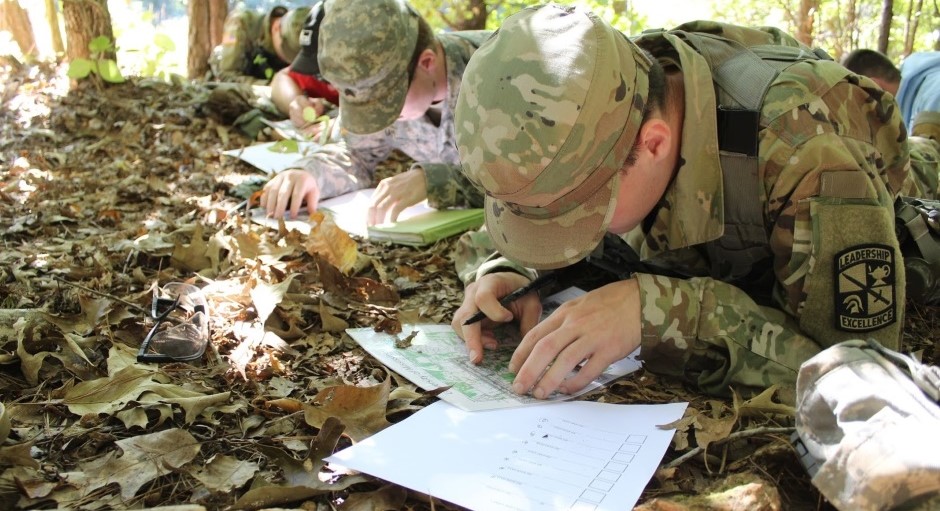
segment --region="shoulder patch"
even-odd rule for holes
[[[834,295],[835,327],[839,330],[850,332],[869,332],[893,324],[897,319],[895,276],[896,263],[894,250],[890,246],[875,244],[853,246],[835,255],[834,262],[835,286]]]

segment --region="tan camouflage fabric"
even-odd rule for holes
[[[457,107],[457,143],[464,172],[472,182],[486,190],[486,226],[498,251],[525,266],[541,269],[557,268],[579,261],[598,244],[611,219],[613,191],[618,188],[619,172],[636,136],[646,106],[648,61],[626,37],[585,9],[552,5],[525,9],[507,19],[493,38],[486,42],[469,63]]]
[[[928,398],[897,365],[859,339],[828,348],[805,363],[800,369],[797,384],[797,431],[806,449],[814,485],[838,509],[846,511],[902,509],[911,510],[940,510],[940,405]]]
[[[913,184],[901,192],[902,195],[930,199],[940,199],[940,128],[936,134],[939,138],[927,138],[927,136],[909,136],[910,157],[912,170]],[[922,134],[931,125],[921,124]]]
[[[471,56],[491,32],[487,31],[463,31],[437,34],[437,39],[443,47],[448,75],[448,97],[431,114],[412,121],[397,121],[382,131],[367,135],[356,135],[345,130],[345,121],[341,113],[339,122],[343,127],[340,143],[328,144],[295,163],[295,168],[302,168],[316,177],[322,199],[373,186],[375,167],[397,149],[411,157],[425,172],[429,205],[438,208],[467,206],[479,208],[482,204],[482,195],[460,172],[454,132],[454,108],[461,85],[461,78]]]
[[[320,28],[318,59],[322,75],[340,92],[340,110],[345,129],[358,134],[375,133],[387,127],[397,120],[402,110],[409,85],[408,68],[417,43],[419,15],[405,0],[327,0],[324,5],[325,15]]]
[[[640,274],[642,333],[641,357],[649,370],[686,379],[712,394],[725,394],[731,384],[761,387],[795,381],[800,364],[826,347],[864,333],[895,349],[899,340],[904,299],[904,275],[893,224],[893,202],[899,191],[912,180],[905,130],[896,105],[878,88],[861,85],[842,66],[830,61],[803,61],[786,68],[770,85],[760,114],[759,159],[762,201],[775,277],[770,302],[761,305],[739,287],[706,276],[709,265],[701,246],[722,235],[724,198],[716,130],[716,103],[711,73],[704,59],[674,30],[633,39],[639,47],[649,49],[655,58],[674,63],[683,71],[686,101],[679,168],[673,181],[645,223],[624,237],[644,261],[690,277],[685,279]],[[774,43],[781,34],[720,24],[721,31],[746,45]],[[502,103],[510,112],[484,114],[510,124],[491,123],[484,128],[491,132],[513,130],[516,113],[531,108],[527,102]],[[524,266],[507,258],[487,258],[486,266],[526,271]],[[516,63],[520,53],[508,51],[502,55],[488,54],[488,60],[503,59]],[[498,150],[481,137],[475,144],[463,137],[460,143]],[[479,253],[466,249],[464,262],[480,263]],[[541,168],[542,162],[518,161],[519,169]],[[481,274],[459,265],[458,271],[470,280]],[[482,74],[493,62],[474,60]],[[563,252],[581,253],[586,247],[573,245]],[[467,84],[488,79],[467,74]],[[840,190],[839,183],[854,183],[850,190]],[[463,131],[466,120],[458,115],[457,126]],[[556,236],[568,236],[566,229],[558,229]],[[682,27],[694,31],[695,24]]]
[[[940,143],[940,112],[927,112],[920,112],[915,118],[913,122],[912,135],[931,139]]]
[[[216,79],[222,81],[243,81],[247,77],[269,81],[275,72],[289,64],[277,56],[271,38],[271,16],[276,11],[285,11],[284,7],[278,6],[265,13],[241,9],[234,11],[227,16],[223,29],[223,43],[214,48],[209,60],[211,70]],[[292,51],[291,58],[299,51],[299,35],[309,7],[304,7],[286,11],[282,20],[282,48],[288,53]]]

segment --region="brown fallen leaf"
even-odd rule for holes
[[[335,417],[342,421],[346,428],[348,436],[357,442],[370,436],[390,425],[386,418],[388,397],[390,392],[390,380],[387,378],[380,384],[369,387],[358,387],[350,385],[335,386],[322,389],[310,404],[304,406],[305,420],[308,425],[319,428],[329,419]]]
[[[384,306],[393,306],[399,302],[400,298],[396,290],[390,286],[368,278],[360,277],[347,277],[328,261],[319,257],[315,257],[321,281],[325,290],[343,297],[349,300]]]

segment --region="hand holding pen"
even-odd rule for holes
[[[500,298],[499,302],[503,307],[507,306],[530,292],[537,291],[555,281],[556,273],[546,273],[533,280],[523,287],[519,288]],[[481,311],[479,311],[462,323],[464,326],[479,322],[487,316]]]

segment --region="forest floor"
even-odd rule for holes
[[[326,228],[307,237],[265,229],[246,221],[236,207],[259,179],[258,171],[220,152],[254,142],[207,114],[205,87],[136,79],[120,85],[99,86],[87,79],[71,87],[62,69],[0,61],[0,320],[0,435],[4,418],[13,422],[8,438],[0,437],[0,509],[119,509],[188,504],[193,509],[461,509],[452,504],[364,475],[335,474],[319,459],[350,444],[350,439],[324,423],[327,416],[337,417],[347,428],[376,432],[438,399],[380,365],[344,333],[344,328],[364,326],[393,331],[403,323],[425,322],[448,323],[463,294],[451,260],[454,238],[423,249],[369,243]],[[830,509],[809,482],[788,439],[792,426],[792,389],[726,399],[701,396],[680,382],[639,371],[583,398],[610,403],[690,403],[661,466],[640,499],[643,509]],[[152,322],[149,317],[153,288],[178,280],[202,287],[210,308],[211,339],[205,357],[197,363],[138,364],[134,357]],[[904,348],[936,363],[937,308],[909,308]],[[384,175],[402,170],[409,162],[398,156],[382,166]],[[345,388],[341,402],[322,403],[323,390]]]

